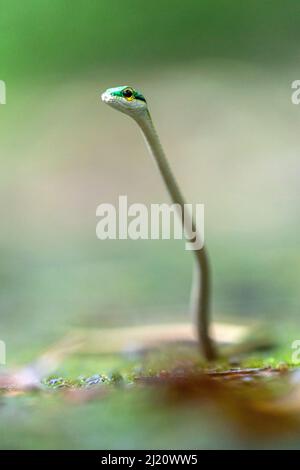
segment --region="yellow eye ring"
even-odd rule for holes
[[[128,101],[133,101],[134,99],[134,94],[132,89],[130,88],[126,88],[126,89],[122,91],[122,94],[124,98]]]

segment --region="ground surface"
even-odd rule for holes
[[[230,363],[225,360],[205,367],[196,354],[185,347],[176,347],[168,350],[152,352],[142,356],[123,357],[72,356],[60,365],[56,373],[44,379],[37,390],[3,389],[1,395],[1,413],[2,421],[1,448],[27,448],[90,449],[167,448],[177,449],[210,448],[296,447],[300,434],[300,376],[297,367],[278,359],[284,357],[284,351],[251,355],[241,360],[233,358]]]

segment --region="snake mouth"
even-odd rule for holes
[[[109,102],[113,101],[113,99],[111,95],[109,93],[105,92],[101,94],[101,98],[103,102],[107,103],[111,103]]]

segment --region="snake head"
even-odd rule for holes
[[[102,101],[106,103],[112,107],[134,118],[137,118],[147,110],[147,104],[145,99],[143,95],[139,92],[133,88],[129,86],[119,86],[121,87],[110,88],[105,91],[101,96]]]

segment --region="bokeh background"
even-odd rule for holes
[[[7,84],[7,104],[0,107],[0,202],[1,214],[0,249],[0,337],[6,341],[8,365],[28,360],[76,326],[97,327],[186,320],[193,259],[180,241],[98,241],[95,234],[97,206],[102,202],[117,203],[119,194],[126,194],[130,202],[152,203],[169,201],[162,182],[148,155],[139,131],[131,120],[101,104],[100,93],[108,87],[127,84],[139,88],[147,98],[155,122],[173,169],[188,200],[206,204],[206,242],[213,268],[213,311],[215,320],[243,322],[256,319],[270,325],[299,325],[300,285],[299,198],[299,140],[300,108],[291,103],[291,82],[300,78],[299,64],[300,56],[299,1],[253,0],[246,2],[236,0],[136,1],[0,0],[0,78]]]

